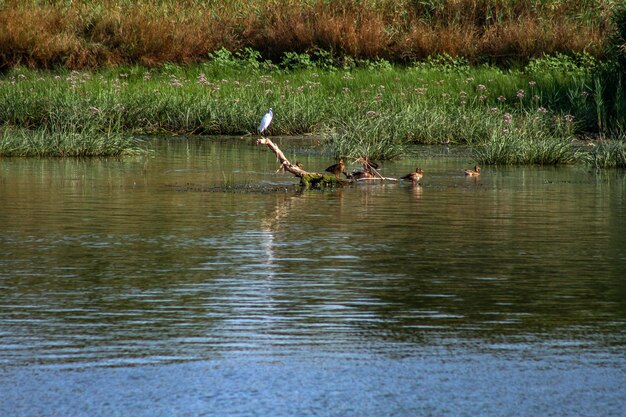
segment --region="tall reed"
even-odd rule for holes
[[[259,51],[265,59],[280,62],[287,53],[324,51],[338,61],[346,59],[383,59],[406,63],[442,53],[464,57],[474,63],[489,62],[507,65],[528,62],[530,58],[567,51],[587,51],[596,56],[603,55],[604,34],[608,32],[613,2],[606,0],[524,0],[485,1],[481,0],[443,0],[439,1],[387,0],[265,0],[214,2],[195,0],[130,1],[56,0],[5,0],[0,7],[0,69],[20,65],[43,68],[64,67],[78,69],[124,64],[156,65],[168,62],[181,63],[201,62],[221,47],[234,51],[249,47]]]
[[[614,23],[605,44],[607,58],[596,72],[595,83],[599,93],[596,98],[598,130],[602,134],[611,134],[621,136],[626,132],[626,5],[622,4],[614,9],[612,18]]]

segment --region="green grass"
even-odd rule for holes
[[[332,151],[337,159],[341,157],[355,159],[362,157],[367,157],[373,160],[387,160],[399,158],[406,153],[406,140],[403,136],[400,125],[396,123],[398,118],[393,116],[385,116],[372,112],[360,118],[350,119],[343,123],[339,123],[324,134]]]
[[[522,137],[511,134],[500,134],[493,137],[487,144],[477,147],[474,152],[476,160],[482,165],[527,165],[531,164],[544,165],[552,165],[573,163],[580,160],[579,150],[573,146],[571,142],[557,138],[545,138],[528,140]]]
[[[588,152],[585,155],[586,162],[593,167],[597,169],[610,168],[626,168],[626,152],[625,145],[623,140],[614,140],[612,141],[603,141],[596,145]]]
[[[580,148],[575,147],[573,132],[575,128],[574,117],[568,114],[564,117],[547,115],[547,109],[543,108],[534,114],[529,112],[505,113],[491,128],[491,134],[488,141],[474,148],[474,154],[477,161],[484,165],[509,165],[532,164],[547,165],[566,164],[579,161],[581,156]]]
[[[136,142],[118,134],[104,135],[106,134],[92,135],[76,132],[50,132],[44,129],[39,130],[5,129],[0,134],[0,156],[45,157],[49,156],[60,157],[90,157],[117,156],[134,154],[142,151]]]
[[[43,128],[32,130],[20,128],[0,128],[0,156],[8,157],[12,156],[29,157],[89,157],[118,156],[134,154],[142,152],[138,141],[116,132],[62,131],[56,131]]]
[[[311,69],[296,71],[267,70],[250,71],[246,68],[236,71],[210,62],[190,67],[166,66],[156,71],[138,67],[89,73],[69,73],[55,74],[17,69],[2,78],[0,85],[0,120],[11,125],[32,128],[57,120],[61,123],[91,125],[100,127],[118,124],[125,130],[137,132],[167,131],[172,132],[200,132],[210,134],[240,134],[253,132],[259,117],[273,106],[276,116],[270,130],[274,134],[320,133],[324,127],[336,125],[350,119],[365,117],[368,112],[397,117],[404,137],[416,143],[448,142],[473,143],[485,138],[484,119],[492,108],[510,112],[554,104],[553,113],[561,113],[571,100],[563,93],[584,85],[591,95],[591,87],[586,87],[584,75],[558,77],[552,74],[534,76],[519,72],[506,72],[491,68],[462,69],[444,75],[436,68],[396,68],[380,71],[361,69],[326,71]],[[527,90],[526,97],[520,101],[515,97],[519,89]],[[506,102],[499,102],[498,97],[506,98]],[[528,82],[536,83],[529,90]]]
[[[124,143],[132,151],[136,145],[128,139],[133,135],[160,132],[208,134],[254,135],[261,116],[272,106],[275,116],[269,131],[269,135],[296,135],[311,133],[323,136],[332,153],[345,157],[368,156],[374,159],[393,159],[401,156],[410,144],[467,144],[475,147],[477,160],[484,164],[548,164],[569,163],[583,159],[571,145],[573,138],[593,133],[598,127],[599,86],[592,72],[595,63],[590,57],[581,57],[582,63],[561,57],[533,61],[526,71],[506,71],[488,66],[472,67],[445,57],[411,67],[398,67],[379,61],[371,63],[372,67],[281,69],[259,60],[251,51],[246,56],[223,55],[219,59],[192,66],[165,65],[157,69],[138,67],[110,69],[93,72],[43,72],[18,68],[0,78],[0,121],[4,126],[5,155],[99,154],[104,147],[92,145],[87,152],[77,141],[76,137],[113,144],[110,152],[123,153],[115,144]],[[54,135],[54,140],[40,140],[35,148],[19,147],[9,136],[27,138],[15,132],[35,131],[32,136]],[[67,144],[75,143],[75,153],[56,145],[62,139]]]

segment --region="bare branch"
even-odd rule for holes
[[[298,166],[291,163],[277,145],[272,142],[269,138],[259,138],[256,143],[258,145],[265,145],[274,152],[278,159],[281,165],[284,170],[289,172],[296,176],[302,178],[304,175],[311,174]]]

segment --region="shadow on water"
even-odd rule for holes
[[[606,363],[618,374],[597,385],[598,392],[613,392],[605,411],[624,400],[623,379],[626,318],[626,181],[624,171],[593,173],[579,167],[485,167],[480,178],[465,178],[462,171],[473,163],[464,154],[410,159],[383,165],[383,174],[398,177],[421,166],[426,173],[421,184],[358,185],[335,190],[300,192],[293,177],[275,173],[278,166],[273,154],[247,140],[155,140],[155,153],[145,158],[116,160],[2,159],[0,180],[0,369],[11,370],[4,386],[24,387],[33,365],[43,370],[75,369],[64,377],[89,380],[91,398],[103,406],[95,414],[107,414],[102,401],[111,391],[95,389],[100,379],[148,378],[149,373],[164,383],[150,393],[167,396],[177,391],[169,372],[184,378],[192,370],[184,363],[200,361],[208,376],[232,388],[235,379],[257,379],[238,367],[247,363],[280,387],[284,384],[269,376],[263,361],[279,361],[278,375],[302,381],[314,395],[301,404],[315,408],[317,395],[344,391],[343,402],[356,393],[336,380],[332,369],[344,368],[354,378],[385,386],[394,404],[416,411],[407,391],[417,371],[437,375],[434,381],[421,380],[413,390],[422,396],[459,374],[468,381],[452,388],[468,393],[473,366],[488,367],[479,392],[488,393],[490,384],[513,377],[533,382],[546,376],[540,369],[557,369],[575,378],[606,373]],[[284,140],[281,145],[291,159],[301,160],[308,169],[320,171],[332,161],[307,143]],[[245,412],[207,399],[208,408],[232,415]],[[282,400],[264,391],[268,414]],[[384,398],[363,401],[379,412]],[[381,369],[395,368],[399,379],[390,379]],[[145,364],[157,365],[154,370],[130,371]],[[229,189],[264,190],[260,192],[214,192]],[[446,409],[426,401],[432,411],[445,413]],[[235,390],[242,399],[253,400],[250,393]],[[365,365],[369,377],[349,363]],[[15,389],[7,389],[14,404],[18,401]],[[503,393],[515,404],[518,392]],[[324,378],[316,390],[310,387],[318,377]],[[580,389],[574,382],[562,395]],[[468,398],[458,403],[471,410]],[[326,409],[317,415],[336,415]],[[284,405],[283,409],[307,413]]]

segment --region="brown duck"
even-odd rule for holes
[[[353,180],[357,180],[364,179],[372,178],[375,176],[369,171],[364,169],[354,170],[351,174],[346,174],[346,177]]]
[[[338,163],[330,166],[329,167],[325,169],[325,171],[331,173],[337,177],[335,178],[340,178],[340,174],[345,172],[345,165],[343,161],[343,159],[340,159]]]
[[[423,170],[420,168],[416,168],[415,172],[412,172],[402,177],[400,179],[412,181],[413,183],[417,183],[423,176]]]
[[[473,169],[468,169],[464,171],[464,174],[468,176],[479,176],[480,174],[481,169],[480,167],[476,165]]]

